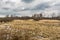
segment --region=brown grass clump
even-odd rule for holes
[[[25,21],[27,20],[13,20],[15,21],[5,23],[5,24],[0,25],[0,40],[60,40],[60,21],[56,20],[43,20],[37,21],[29,20]]]

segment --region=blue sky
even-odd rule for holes
[[[0,0],[0,15],[15,14],[18,15],[32,15],[36,13],[45,12],[43,13],[48,14],[48,12],[50,16],[52,12],[56,12],[55,13],[59,12],[60,10],[60,0]],[[56,14],[56,15],[57,15],[58,14]]]

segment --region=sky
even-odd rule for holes
[[[16,15],[20,15],[24,16],[28,15],[29,16],[37,13],[41,13],[41,12],[45,14],[43,15],[50,16],[51,16],[53,12],[57,15],[59,15],[60,11],[60,0],[0,0],[0,15],[7,15],[11,14]]]

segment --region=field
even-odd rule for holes
[[[11,22],[3,23],[5,22],[1,23],[0,24],[0,40],[60,40],[60,21],[58,20],[45,20],[35,21],[31,19],[32,20],[14,20]]]

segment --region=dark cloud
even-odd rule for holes
[[[37,5],[31,10],[45,10],[45,9],[50,7],[51,6],[47,3],[42,3]]]
[[[56,4],[53,6],[60,6],[60,3]]]
[[[1,8],[4,10],[11,10],[8,8]]]
[[[33,2],[35,0],[22,0],[22,2],[29,3]]]

